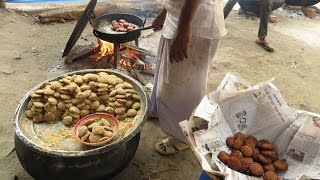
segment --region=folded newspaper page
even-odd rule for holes
[[[226,141],[227,137],[233,136],[236,132],[240,131],[246,135],[252,135],[258,139],[266,139],[273,143],[278,153],[280,159],[285,159],[289,166],[287,171],[279,174],[282,179],[320,179],[320,115],[290,108],[279,91],[272,82],[272,80],[266,81],[253,86],[231,74],[227,74],[217,89],[217,90],[205,96],[194,112],[193,116],[188,120],[181,122],[180,125],[189,142],[194,153],[204,170],[214,175],[222,175],[229,180],[247,180],[260,179],[255,177],[246,175],[229,168],[216,157],[220,151],[232,152],[226,145]]]

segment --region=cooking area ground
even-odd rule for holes
[[[294,19],[277,14],[280,18],[280,23],[270,25],[269,37],[277,51],[272,54],[266,52],[254,44],[258,27],[258,20],[237,15],[237,11],[233,11],[226,22],[227,27],[229,32],[220,45],[214,61],[210,66],[208,91],[214,90],[227,72],[231,72],[253,83],[276,77],[275,83],[285,97],[290,106],[319,113],[320,84],[318,82],[320,63],[319,59],[320,55],[319,47],[316,43],[311,44],[289,35],[278,29],[290,29],[300,27],[313,27],[311,28],[302,28],[300,34],[313,34],[315,40],[320,37],[319,30],[320,26],[318,21],[303,19]],[[0,176],[2,180],[13,179],[16,175],[17,179],[26,180],[32,179],[21,166],[14,151],[12,122],[15,109],[21,98],[35,85],[47,79],[75,70],[90,68],[107,68],[109,55],[97,61],[98,52],[91,54],[92,59],[84,58],[87,54],[69,63],[65,63],[61,58],[62,51],[77,21],[44,25],[35,24],[33,18],[18,15],[11,12],[0,11],[1,20],[0,25],[0,55],[1,59],[0,74],[1,85],[0,90],[1,95],[0,128]],[[134,179],[183,179],[197,179],[200,172],[200,168],[190,149],[183,151],[171,156],[161,156],[154,149],[154,144],[167,136],[160,130],[158,120],[149,118],[146,122],[141,132],[141,140],[137,151],[129,166],[113,179],[115,180]],[[149,31],[144,33],[139,41],[139,50],[145,50],[149,53],[142,52],[147,57],[141,61],[155,65],[155,57],[161,33],[157,32],[149,35]],[[97,39],[92,32],[92,28],[88,24],[75,46],[88,46],[93,42],[93,49],[97,43]],[[152,72],[150,76],[146,71],[139,70],[148,83],[152,81]],[[121,71],[129,73],[124,67]],[[147,24],[153,21],[150,19]]]

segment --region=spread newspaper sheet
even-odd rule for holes
[[[258,140],[265,139],[273,143],[278,153],[280,159],[285,159],[288,164],[288,170],[279,174],[282,179],[320,179],[320,115],[318,114],[290,108],[279,91],[273,83],[272,85],[272,79],[253,86],[231,74],[227,74],[219,86],[216,91],[207,94],[195,110],[192,117],[188,120],[181,122],[180,125],[188,140],[195,155],[201,164],[203,170],[214,175],[222,175],[229,180],[246,180],[259,179],[252,176],[245,175],[229,168],[216,157],[221,150],[231,153],[230,149],[226,145],[226,138],[232,136],[237,132],[240,131],[246,135],[254,135]]]

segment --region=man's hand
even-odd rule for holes
[[[166,16],[167,11],[164,9],[162,9],[153,22],[152,25],[154,27],[154,31],[157,31],[162,29]]]
[[[184,58],[188,58],[189,52],[189,48],[191,40],[191,31],[179,31],[177,35],[172,41],[170,48],[170,61],[172,64],[175,60],[175,62],[179,62],[184,60]]]
[[[192,26],[192,22],[193,20],[198,7],[202,0],[185,0],[185,3],[181,11],[180,17],[179,19],[176,37],[172,40],[172,43],[170,49],[170,62],[179,62],[184,60],[184,58],[188,58],[189,52],[189,48],[191,40],[192,32],[191,34]]]

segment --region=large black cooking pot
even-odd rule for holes
[[[88,18],[90,23],[94,30],[93,29],[93,34],[98,38],[109,42],[116,43],[125,43],[131,41],[136,40],[140,37],[141,33],[141,30],[152,28],[152,27],[143,28],[146,20],[144,20],[139,17],[135,15],[129,14],[107,14],[97,17],[94,14],[92,10],[88,12]],[[113,20],[120,21],[118,20],[123,19],[129,22],[135,24],[137,30],[133,30],[128,32],[118,32],[114,31],[111,29]]]
[[[87,154],[76,156],[53,155],[50,153],[46,153],[38,151],[30,144],[26,144],[20,139],[18,135],[15,135],[15,147],[19,160],[23,167],[31,176],[37,180],[88,180],[92,179],[103,180],[107,180],[119,173],[125,168],[133,157],[137,149],[140,138],[140,132],[126,142],[121,144],[113,149],[105,151],[101,151],[95,154]]]
[[[74,151],[70,151],[51,149],[46,146],[42,146],[37,139],[39,139],[34,133],[34,131],[41,131],[41,127],[49,125],[47,124],[33,124],[30,120],[26,120],[24,113],[33,91],[41,87],[42,83],[31,90],[20,102],[17,108],[14,121],[15,139],[15,147],[19,160],[23,167],[33,178],[43,180],[72,180],[108,179],[117,174],[126,167],[136,152],[139,143],[140,135],[140,131],[145,120],[148,107],[148,101],[147,96],[142,87],[137,81],[130,77],[116,71],[96,69],[97,70],[84,70],[68,73],[67,75],[91,73],[99,72],[103,71],[109,74],[114,74],[126,81],[132,84],[137,93],[141,98],[141,113],[135,117],[135,124],[131,130],[123,137],[110,144],[92,149]],[[63,76],[61,76],[50,80],[56,80]]]
[[[259,15],[260,11],[260,2],[263,1],[267,1],[265,0],[239,0],[239,4],[244,11],[247,12],[251,12],[256,14]],[[272,0],[272,11],[280,7],[280,6],[284,4],[285,0]]]

